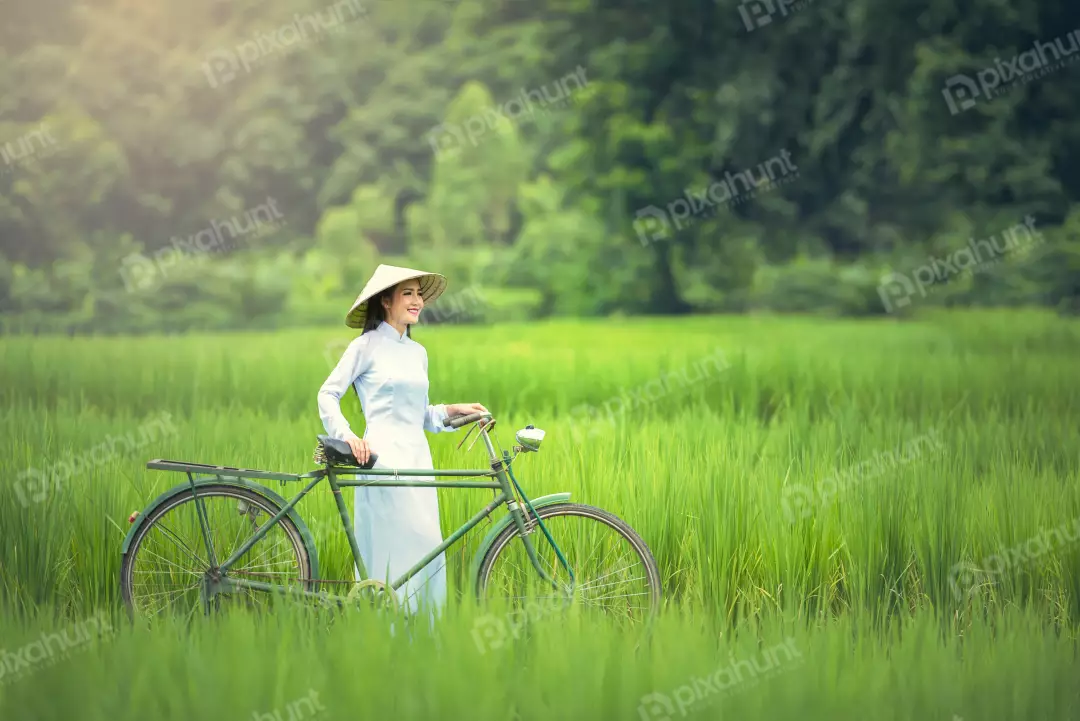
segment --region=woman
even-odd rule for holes
[[[479,403],[431,405],[428,400],[428,360],[425,348],[411,339],[410,326],[416,323],[425,304],[436,299],[447,287],[442,275],[380,264],[346,316],[346,325],[364,330],[348,347],[318,393],[318,409],[328,436],[347,442],[360,464],[366,464],[372,451],[378,455],[375,468],[434,468],[424,430],[434,433],[449,431],[442,423],[449,416],[488,411]],[[355,533],[363,562],[371,578],[390,582],[408,570],[442,541],[436,488],[356,487],[354,517]],[[407,613],[415,613],[422,605],[434,615],[444,605],[447,591],[444,553],[439,555],[397,592]],[[351,384],[357,390],[366,423],[364,438],[357,437],[340,411],[340,400]]]

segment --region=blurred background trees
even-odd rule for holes
[[[753,0],[587,2],[583,0],[194,0],[148,4],[137,0],[7,0],[0,38],[0,301],[5,331],[129,332],[338,323],[377,262],[443,271],[463,296],[449,319],[768,310],[862,315],[887,312],[877,288],[887,272],[907,273],[1032,217],[1046,241],[938,282],[927,304],[1041,304],[1074,313],[1080,306],[1080,127],[1076,118],[1080,13],[1063,0],[1023,4],[851,0],[842,4]],[[969,103],[946,89],[951,77],[1000,71],[1041,42],[1038,67]],[[783,153],[791,165],[771,184],[747,191],[734,176],[776,171]],[[270,198],[282,216],[268,223],[258,211]],[[1072,51],[1055,63],[1046,45]]]

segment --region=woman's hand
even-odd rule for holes
[[[478,403],[461,403],[459,404],[450,404],[446,406],[448,416],[451,417],[458,415],[466,415],[474,413],[483,413],[488,414],[489,412],[484,406]]]
[[[370,457],[371,449],[367,442],[363,439],[354,436],[346,440],[352,451],[354,456],[361,466],[366,465]]]

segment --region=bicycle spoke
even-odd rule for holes
[[[586,587],[581,587],[581,590],[587,590],[591,591],[600,588],[618,585],[620,584],[638,580],[645,580],[647,576],[641,575],[643,576],[635,576],[634,578],[610,582],[610,583],[595,585],[597,584],[591,584]]]
[[[156,553],[147,549],[147,552],[150,553],[163,561],[167,564],[187,573],[197,576],[201,575],[200,573],[184,567],[171,561]]]
[[[227,522],[219,524],[210,521],[212,528],[221,525],[223,528],[228,521],[236,521],[237,530],[234,536],[232,542],[227,545],[221,544],[221,548],[229,550],[223,550],[220,560],[222,562],[230,557],[250,535],[255,535],[253,530],[249,536],[243,535],[245,530],[245,525],[244,521],[233,516],[227,515]],[[213,511],[207,510],[208,518],[213,512],[216,516],[218,507],[225,504],[215,504]],[[235,515],[242,515],[254,522],[254,518],[247,513],[238,514]]]
[[[285,575],[295,577],[295,573],[290,571],[281,571],[277,572],[271,571],[253,571],[246,569],[235,570],[231,570],[229,574],[236,574],[258,576],[266,576]]]
[[[211,567],[194,549],[205,544],[202,524],[193,496],[180,500],[150,520],[150,524],[133,549],[127,576],[129,604],[140,615],[153,616],[180,609],[190,618],[203,607],[198,585]],[[242,489],[219,487],[200,491],[211,543],[216,550],[229,552],[222,559],[228,558],[258,531],[258,516],[268,517],[276,512],[267,500]],[[266,532],[233,569],[223,574],[262,576],[273,585],[306,587],[307,568],[299,563],[303,546],[298,532],[287,518],[283,518]],[[227,586],[213,595],[212,609],[224,609],[237,604],[265,608],[272,593],[252,588],[231,588]]]
[[[615,570],[593,579],[585,584],[581,584],[578,588],[583,590],[587,588],[595,587],[595,583],[623,570],[634,567],[631,564],[622,568]]]
[[[143,598],[152,598],[160,596],[165,596],[160,608],[154,611],[156,613],[164,609],[172,604],[186,593],[198,588],[198,584],[178,589],[171,591],[164,591],[151,594]]]
[[[649,595],[649,591],[642,591],[644,592],[626,594],[612,595],[595,598],[588,599],[588,602],[593,603],[604,599],[611,598]]]
[[[629,622],[641,620],[653,611],[659,596],[659,578],[650,557],[646,559],[620,526],[606,520],[603,513],[590,508],[568,504],[564,509],[552,511],[539,510],[545,527],[565,558],[574,581],[545,535],[529,534],[538,563],[569,596],[554,595],[550,586],[542,583],[528,555],[523,539],[517,533],[500,536],[491,552],[493,560],[485,560],[482,582],[486,597],[501,597],[518,606],[531,600],[546,603],[559,598],[576,601],[584,608]]]
[[[155,528],[161,531],[174,541],[177,546],[186,552],[202,566],[205,567],[209,564],[197,556],[179,537],[162,523],[158,524],[155,524]]]
[[[244,568],[265,567],[272,567],[279,559],[284,558],[293,553],[292,547],[286,547],[284,551],[271,558],[266,560],[266,562],[257,566],[245,565]],[[253,562],[261,560],[267,553],[262,553],[259,558],[252,559]]]

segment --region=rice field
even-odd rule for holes
[[[435,629],[390,633],[384,619],[370,614],[328,615],[286,605],[269,615],[231,614],[143,629],[124,622],[119,593],[120,548],[131,514],[184,477],[144,468],[147,459],[164,458],[290,472],[311,471],[315,435],[322,432],[314,395],[353,332],[346,328],[245,334],[132,338],[7,337],[0,340],[4,382],[0,388],[0,718],[243,718],[281,721],[366,715],[414,718],[708,718],[1065,719],[1080,716],[1077,630],[1080,626],[1080,323],[1033,311],[968,311],[931,314],[906,322],[756,316],[549,322],[524,325],[418,328],[413,337],[429,349],[432,402],[482,402],[496,415],[504,448],[528,422],[548,432],[541,451],[515,463],[518,479],[530,497],[561,491],[620,516],[648,542],[663,575],[666,607],[653,628],[630,631],[571,614],[516,615],[456,602]],[[298,506],[316,539],[322,576],[350,579],[350,554],[329,494],[315,492]],[[443,531],[454,530],[491,498],[487,490],[440,490]],[[486,467],[482,447],[456,449],[461,432],[429,436],[437,467]],[[461,594],[483,525],[447,555],[454,597]],[[357,429],[363,422],[352,394],[343,407]],[[300,489],[266,484],[285,496]]]

